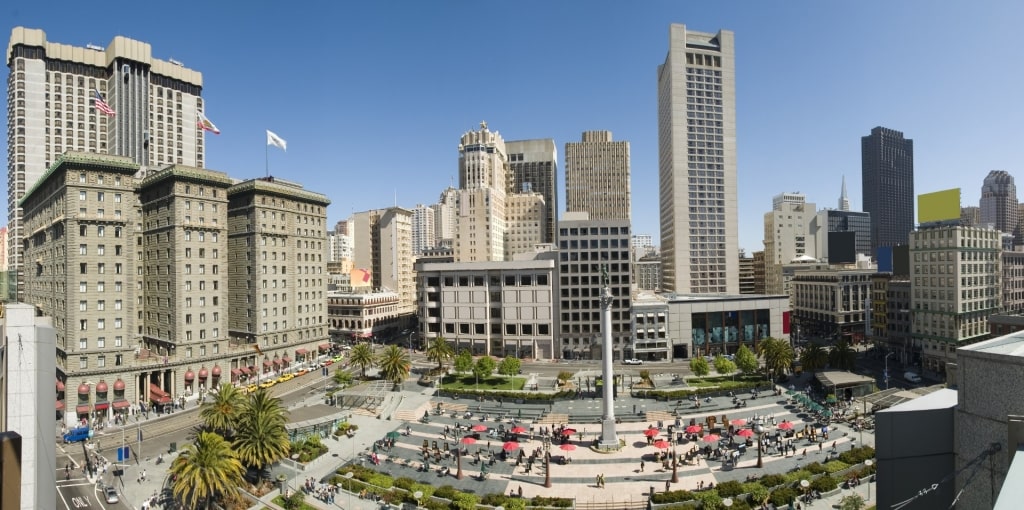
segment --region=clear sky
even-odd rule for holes
[[[963,186],[963,205],[977,204],[982,179],[992,169],[1004,169],[1022,178],[1024,92],[1024,2],[866,1],[635,2],[518,0],[514,2],[426,1],[306,2],[6,2],[0,9],[0,27],[24,26],[44,29],[50,42],[105,45],[117,34],[151,43],[155,58],[173,58],[203,73],[207,115],[223,133],[207,136],[207,166],[239,178],[262,176],[265,164],[265,128],[288,140],[288,153],[270,149],[270,172],[330,196],[329,224],[356,212],[379,207],[433,203],[456,175],[458,138],[484,120],[507,140],[554,138],[562,171],[563,146],[588,130],[611,130],[616,140],[631,141],[634,232],[659,235],[658,201],[656,66],[665,60],[669,23],[683,23],[697,32],[735,31],[736,54],[740,246],[750,251],[761,249],[763,214],[771,209],[771,195],[799,190],[820,207],[835,207],[845,173],[854,210],[861,208],[860,138],[879,125],[899,130],[914,140],[916,193]]]

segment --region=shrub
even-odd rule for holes
[[[519,498],[509,498],[504,505],[505,510],[525,510],[526,506],[526,500]]]
[[[434,493],[435,497],[451,500],[453,500],[457,492],[452,486],[448,485],[444,485],[437,488]]]
[[[783,484],[787,481],[783,475],[777,474],[770,474],[764,476],[757,480],[764,488],[770,489]]]
[[[838,459],[851,465],[860,463],[867,459],[871,459],[875,457],[875,452],[873,448],[869,447],[858,447],[845,452],[841,452]]]
[[[435,500],[424,500],[420,505],[428,510],[449,510],[449,503]]]
[[[804,467],[807,471],[813,474],[820,474],[826,472],[826,468],[820,462],[814,462]]]
[[[760,505],[767,501],[769,494],[769,490],[759,483],[755,482],[751,482],[743,484],[743,492],[749,494],[750,498],[755,504]]]
[[[567,371],[560,371],[557,376],[557,379],[564,382],[569,381],[573,376],[573,372]]]
[[[556,498],[558,497],[551,498],[538,496],[532,499],[529,506],[555,507],[558,508],[570,508],[573,504],[573,500],[565,498]]]
[[[652,503],[658,504],[677,503],[696,499],[695,493],[685,490],[676,490],[678,491],[660,492],[655,492],[651,499]]]
[[[412,486],[417,482],[411,478],[405,477],[401,477],[394,480],[393,485],[398,488],[409,491]]]
[[[696,500],[700,501],[700,508],[708,510],[719,510],[723,508],[722,501],[722,497],[714,490],[710,490],[706,491],[700,491],[695,494]]]
[[[507,496],[508,495],[496,493],[492,493],[483,496],[481,500],[481,504],[490,506],[494,507],[501,506],[507,508],[506,504],[509,499],[512,499]]]
[[[743,483],[733,480],[729,481],[725,481],[720,483],[715,487],[718,494],[722,497],[734,497],[743,493]]]
[[[823,493],[833,490],[838,486],[838,481],[830,475],[826,474],[819,477],[811,481],[810,488]]]
[[[409,489],[410,493],[422,492],[423,496],[421,500],[429,499],[434,493],[434,488],[428,484],[418,483],[414,483]]]
[[[825,470],[829,474],[838,472],[848,468],[850,465],[842,461],[838,460],[828,461],[824,466]]]
[[[473,494],[458,492],[452,499],[452,507],[461,510],[475,510],[477,505],[479,502],[479,496]]]
[[[811,472],[805,469],[798,469],[789,472],[784,475],[787,482],[798,482],[802,480],[809,480],[814,476]]]
[[[798,495],[797,491],[793,487],[781,487],[771,492],[769,500],[775,507],[782,507],[787,505],[791,502],[795,500]]]

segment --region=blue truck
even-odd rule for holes
[[[87,440],[93,438],[93,431],[88,427],[77,427],[64,434],[63,439],[65,443],[74,443]]]

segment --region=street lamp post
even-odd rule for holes
[[[348,481],[347,485],[348,499],[349,505],[348,503],[348,508],[352,508],[352,493],[353,489],[351,481],[354,475],[354,473],[350,471],[346,473],[345,472],[344,476]]]
[[[764,427],[759,423],[755,425],[754,429],[758,436],[758,451],[757,468],[763,468],[762,449],[762,435],[764,431]]]
[[[677,452],[673,450],[673,459],[672,465],[673,469],[671,481],[673,483],[678,483],[679,479],[678,480],[677,467]]]
[[[415,334],[415,332],[410,332],[408,339],[408,343],[410,352],[410,355],[413,351],[412,340]]]
[[[886,389],[889,389],[889,379],[890,379],[888,371],[888,360],[889,356],[895,355],[895,350],[887,354],[884,359],[885,365],[884,373],[884,377]]]
[[[867,497],[868,501],[870,501],[871,497],[871,485],[870,478],[870,474],[868,475],[869,479],[866,483],[868,488]],[[867,459],[864,463],[866,467],[870,470],[870,468],[873,464],[873,461],[871,459]]]

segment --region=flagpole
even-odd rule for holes
[[[269,143],[265,145],[265,165],[266,177],[269,177]]]

